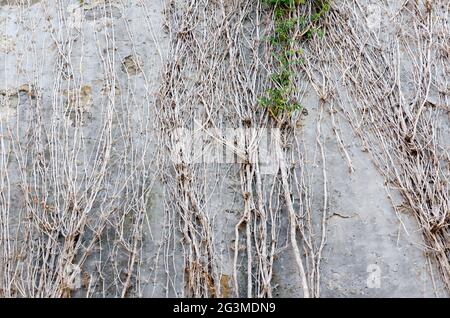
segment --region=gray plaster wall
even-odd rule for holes
[[[134,146],[132,152],[141,158],[144,163],[139,172],[148,175],[146,212],[142,235],[142,260],[137,266],[142,285],[127,296],[133,297],[182,296],[182,273],[168,281],[162,258],[160,241],[163,235],[165,189],[154,164],[157,153],[158,127],[155,122],[159,112],[157,98],[170,41],[164,28],[164,0],[147,0],[83,1],[88,4],[83,8],[79,1],[32,1],[14,1],[2,0],[0,4],[0,90],[4,99],[11,100],[0,105],[0,139],[3,155],[12,141],[7,138],[17,138],[17,144],[26,149],[31,141],[27,134],[36,122],[37,108],[44,128],[50,129],[50,122],[57,120],[66,121],[67,130],[61,132],[66,140],[75,140],[75,132],[79,131],[86,139],[83,150],[85,154],[91,153],[98,144],[95,140],[102,137],[101,128],[105,121],[103,114],[113,91],[117,102],[112,110],[117,118],[117,132],[122,124],[129,128],[129,140]],[[402,201],[395,192],[387,191],[384,180],[344,118],[338,119],[343,141],[353,163],[354,171],[350,172],[332,129],[330,114],[326,111],[322,116],[322,138],[326,155],[326,176],[328,188],[327,243],[323,253],[320,283],[322,297],[448,297],[436,267],[427,257],[421,233],[413,216],[408,214],[398,214],[392,207]],[[233,181],[226,173],[238,166],[225,165],[211,168],[211,175],[227,180],[220,184],[222,191],[214,191],[210,204],[211,216],[217,223],[218,246],[216,250],[224,277],[231,277],[231,247],[234,225],[241,205],[233,189]],[[308,159],[307,166],[312,180],[313,208],[320,211],[323,203],[323,173],[317,147],[317,123],[321,107],[318,97],[306,82],[304,100],[308,113],[297,132],[305,146]],[[297,280],[295,264],[290,248],[280,254],[275,267],[276,297],[301,297],[300,284]],[[1,169],[8,170],[8,182],[1,183],[0,192],[9,196],[0,203],[7,207],[9,219],[14,220],[26,205],[23,198],[19,163],[2,164]],[[81,95],[81,127],[77,128],[76,114],[66,112],[54,113],[63,102],[58,100],[65,91],[67,99],[73,91]],[[108,167],[109,178],[103,182],[105,188],[118,186],[122,177],[113,175],[127,157],[118,155],[117,160]],[[62,67],[68,66],[60,57],[61,50],[70,60],[73,87],[60,79]],[[129,145],[124,142],[117,144],[113,154],[127,152]],[[173,263],[182,266],[181,250],[174,250]],[[86,262],[86,272],[93,268],[93,263]],[[89,166],[89,156],[79,157]],[[113,90],[106,88],[111,82],[117,87]],[[105,296],[121,296],[114,291]],[[100,199],[93,210],[104,204]],[[94,292],[89,297],[106,295]],[[40,96],[30,98],[36,91]],[[111,61],[101,60],[107,55]],[[114,81],[107,80],[113,73]]]

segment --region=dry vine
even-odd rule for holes
[[[167,27],[171,42],[169,57],[160,94],[160,101],[161,161],[167,195],[165,256],[167,280],[167,294],[195,297],[223,296],[230,293],[223,283],[224,269],[230,261],[232,265],[233,294],[237,296],[260,297],[272,297],[276,288],[273,281],[276,260],[287,245],[291,245],[303,297],[319,296],[319,269],[321,252],[325,243],[325,226],[326,202],[317,237],[312,225],[311,208],[305,169],[292,166],[292,157],[299,161],[303,160],[301,146],[294,140],[293,116],[287,113],[274,120],[259,103],[259,98],[269,85],[269,75],[274,64],[269,43],[265,40],[272,27],[272,12],[259,1],[209,1],[194,0],[187,2],[167,1]],[[232,251],[230,258],[220,258],[215,251],[219,245],[216,233],[224,217],[215,213],[208,200],[214,180],[221,180],[218,163],[212,164],[200,160],[193,163],[191,149],[179,145],[188,138],[180,127],[202,136],[193,143],[202,145],[195,155],[204,158],[208,150],[208,138],[234,152],[238,159],[237,171],[232,169],[227,178],[240,180],[240,210],[234,229],[234,245],[225,247]],[[278,128],[281,132],[275,144],[278,172],[270,176],[264,175],[258,162],[262,128]],[[229,127],[242,129],[246,132],[235,140],[225,138],[221,133]],[[182,264],[176,263],[176,250],[183,252],[184,260]],[[183,289],[179,290],[177,275],[181,269]],[[300,13],[311,9],[306,5],[298,9]],[[289,233],[279,233],[287,228]]]
[[[138,102],[129,73],[120,75],[120,57],[116,51],[115,23],[108,23],[118,9],[125,10],[125,1],[72,2],[68,1],[44,1],[31,7],[32,3],[26,1],[14,9],[17,26],[17,42],[20,46],[15,52],[15,65],[23,72],[15,78],[1,70],[7,87],[21,87],[17,90],[9,88],[2,93],[2,107],[18,110],[13,118],[0,118],[0,251],[0,296],[5,297],[70,297],[75,296],[98,297],[125,297],[132,292],[140,294],[140,275],[142,228],[147,209],[147,194],[152,184],[150,162],[150,118],[147,109],[150,94],[148,79],[144,77],[147,89],[144,95],[145,102]],[[91,78],[78,58],[86,58],[86,42],[93,43],[95,61],[99,61],[98,72],[103,88],[91,85]],[[129,31],[124,14],[118,14],[118,21]],[[43,42],[35,41],[44,34],[50,35]],[[134,52],[133,33],[127,32]],[[27,80],[27,86],[20,86],[22,80]],[[142,117],[136,120],[139,107]],[[54,65],[53,69],[42,66]],[[96,14],[88,16],[93,9]],[[45,78],[52,78],[50,84]]]
[[[390,16],[385,13],[386,3],[371,2],[372,8],[379,9],[375,26],[372,17],[367,17],[368,4],[342,0],[334,2],[330,13],[327,18],[325,35],[323,39],[312,44],[305,59],[304,68],[316,89],[321,93],[333,116],[341,114],[348,119],[357,135],[361,137],[365,150],[370,152],[376,164],[392,191],[398,191],[403,197],[403,203],[395,206],[396,211],[410,213],[415,217],[420,225],[426,243],[425,250],[438,263],[445,285],[450,289],[450,240],[449,223],[450,219],[449,186],[450,169],[449,160],[449,64],[449,35],[448,24],[449,6],[447,1],[407,1],[389,4],[396,13]]]

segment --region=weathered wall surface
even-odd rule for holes
[[[214,234],[214,245],[189,254],[180,230],[183,223],[175,211],[188,197],[176,197],[181,191],[168,181],[177,169],[169,160],[161,125],[178,119],[164,117],[161,87],[170,70],[190,69],[182,64],[189,60],[173,54],[182,46],[167,29],[167,23],[184,20],[182,8],[167,21],[164,14],[165,0],[19,1],[3,0],[0,4],[0,201],[1,222],[0,296],[45,296],[116,297],[191,296],[183,290],[189,272],[187,256],[207,251],[214,260],[216,277],[212,285],[218,285],[222,296],[235,296],[234,274],[242,296],[248,291],[247,257],[235,258],[235,246],[244,251],[248,247],[243,239],[236,244],[235,232],[245,204],[242,194],[242,165],[238,163],[191,164],[195,194],[205,213],[200,215]],[[386,187],[385,180],[372,162],[372,158],[343,115],[324,106],[315,88],[306,77],[299,81],[298,90],[306,109],[294,131],[298,148],[293,147],[293,157],[301,161],[302,181],[291,179],[292,190],[299,184],[307,195],[292,195],[296,209],[310,215],[315,224],[325,224],[326,242],[322,252],[319,281],[320,297],[448,297],[436,265],[427,258],[427,249],[415,218],[412,213],[400,213],[393,208],[403,202],[400,194]],[[268,202],[273,202],[274,217],[268,228],[278,221],[279,230],[271,283],[274,297],[299,297],[303,295],[289,236],[288,212],[280,200],[264,194]],[[266,175],[262,180],[264,192],[282,188],[276,175]],[[192,78],[201,78],[214,82],[202,66],[190,68]],[[180,93],[183,98],[176,103],[187,108],[201,106]],[[184,3],[169,1],[172,7],[181,8]],[[318,238],[322,229],[318,227],[311,237]],[[388,8],[388,14],[393,17],[397,10]],[[383,7],[382,1],[368,1]],[[172,68],[165,68],[171,62],[176,65]]]

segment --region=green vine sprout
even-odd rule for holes
[[[300,6],[307,6],[307,0],[263,0],[264,4],[273,10],[274,24],[274,31],[273,35],[269,37],[270,44],[273,49],[272,53],[276,62],[276,70],[270,76],[272,87],[268,89],[265,95],[259,99],[260,105],[268,109],[272,116],[276,118],[280,114],[285,112],[290,113],[302,109],[302,105],[293,97],[294,93],[293,77],[294,79],[293,66],[302,61],[302,50],[295,48],[296,41],[303,39],[310,39],[315,33],[321,38],[324,34],[321,28],[316,26],[321,17],[330,9],[330,2],[323,0],[312,0],[308,1],[312,10],[306,10],[307,14],[299,14],[300,10]]]

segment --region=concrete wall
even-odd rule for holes
[[[158,127],[155,122],[159,112],[156,100],[170,41],[164,29],[163,0],[93,1],[15,1],[2,0],[0,4],[0,87],[2,102],[0,109],[0,142],[4,142],[3,153],[14,151],[13,144],[27,149],[33,141],[29,134],[37,120],[42,121],[41,129],[51,129],[50,121],[64,120],[67,130],[59,132],[66,141],[75,140],[77,131],[87,140],[80,147],[84,154],[90,154],[99,144],[95,140],[102,137],[102,126],[109,108],[115,119],[114,134],[126,126],[129,139],[134,146],[132,152],[143,160],[145,167],[138,165],[140,173],[147,173],[146,214],[143,223],[142,260],[136,264],[140,285],[139,289],[131,288],[128,296],[182,296],[182,273],[169,279],[160,242],[164,233],[163,225],[166,211],[164,204],[165,188],[157,173],[154,161],[157,150]],[[318,97],[306,81],[304,103],[308,113],[297,133],[305,148],[306,166],[311,180],[312,210],[321,211],[324,202],[323,179],[325,170],[327,183],[327,243],[323,252],[320,281],[321,297],[447,297],[436,267],[427,259],[421,233],[412,214],[396,214],[389,196],[397,203],[401,200],[394,191],[386,189],[384,180],[344,118],[338,119],[344,145],[353,163],[354,171],[350,172],[333,130],[329,111],[322,113],[320,135],[317,129],[321,105]],[[216,257],[220,259],[222,277],[227,281],[232,275],[231,264],[234,229],[242,205],[234,190],[237,180],[229,170],[238,169],[238,164],[212,167],[206,185],[212,189],[219,178],[224,180],[213,190],[209,205],[217,236]],[[300,297],[301,293],[292,252],[289,248],[281,252],[274,268],[275,297]],[[9,208],[6,217],[14,220],[20,212],[26,210],[20,164],[12,160],[1,167],[8,170],[8,182],[0,185],[0,192],[9,196],[0,203]],[[115,176],[131,147],[123,139],[111,153],[118,158],[108,166],[109,177],[102,182],[103,188],[116,187],[126,174]],[[101,292],[102,286],[93,284],[91,296],[119,296],[118,291]],[[72,95],[76,95],[78,111],[68,111],[61,108]],[[172,252],[174,268],[182,268],[182,250],[178,247]],[[325,169],[317,146],[317,137],[322,140],[326,156]],[[114,200],[105,198],[92,207],[93,212],[106,202],[113,204]],[[94,270],[94,261],[87,261],[83,271]],[[89,156],[82,156],[86,166],[93,164]],[[108,107],[110,98],[115,98],[114,108]],[[85,287],[74,296],[85,296]],[[49,146],[44,143],[40,146],[46,151]],[[32,161],[33,154],[24,157]]]

